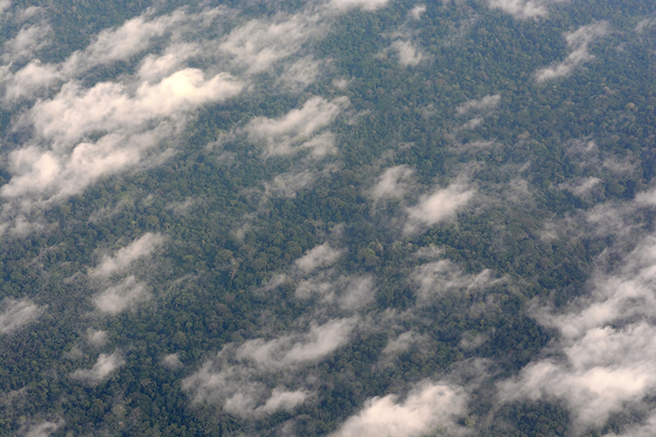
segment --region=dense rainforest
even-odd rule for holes
[[[656,433],[656,90],[656,3],[650,0],[338,0],[318,1],[0,0],[0,385],[0,436],[79,436],[647,436]]]

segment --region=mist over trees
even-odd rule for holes
[[[0,434],[24,436],[227,436],[231,435],[312,436],[647,436],[656,433],[655,216],[656,5],[653,1],[465,0],[184,1],[0,0]]]

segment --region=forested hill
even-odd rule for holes
[[[310,1],[0,0],[0,436],[109,436],[582,436],[656,436],[656,61],[656,3],[652,0],[316,0]]]

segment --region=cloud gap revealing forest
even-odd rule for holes
[[[651,0],[226,0],[0,0],[0,435],[33,437],[114,436],[580,436],[635,437],[656,435],[656,4]]]

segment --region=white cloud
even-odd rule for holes
[[[184,201],[172,202],[166,205],[165,208],[166,210],[171,211],[175,214],[186,214],[191,209],[199,203],[199,199],[187,198]]]
[[[553,397],[562,398],[572,411],[576,426],[581,430],[591,426],[602,426],[611,414],[622,411],[627,403],[640,401],[646,396],[653,396],[656,392],[656,328],[651,322],[656,315],[656,298],[653,292],[653,285],[656,280],[656,237],[650,235],[626,257],[623,265],[609,275],[598,271],[591,281],[593,293],[572,303],[572,310],[563,314],[540,313],[537,318],[545,325],[556,327],[561,333],[561,340],[555,345],[565,359],[546,358],[534,361],[524,368],[517,377],[499,383],[500,399],[507,401]]]
[[[183,380],[183,389],[189,391],[195,391],[194,402],[222,402],[224,411],[229,414],[244,417],[257,417],[271,414],[277,411],[290,411],[307,400],[309,393],[303,390],[291,391],[279,386],[269,391],[263,383],[255,381],[255,375],[246,368],[237,366],[231,366],[218,372],[212,372],[210,363],[206,363],[200,371]]]
[[[162,36],[171,28],[187,18],[182,10],[177,10],[173,14],[160,16],[150,20],[144,15],[129,20],[117,28],[104,30],[97,37],[82,53],[78,52],[69,59],[64,69],[69,70],[84,68],[88,68],[94,65],[111,63],[120,60],[126,60],[138,54],[148,48],[154,39]]]
[[[343,309],[357,309],[367,305],[373,302],[375,291],[373,278],[369,276],[359,277],[349,278],[345,290],[339,300],[340,307]]]
[[[238,350],[236,356],[241,360],[249,360],[264,368],[274,367],[284,367],[300,363],[317,361],[326,356],[347,343],[352,330],[355,328],[357,320],[353,318],[332,320],[322,325],[313,325],[308,333],[299,336],[293,335],[281,337],[273,340],[267,341],[260,339],[252,340],[245,343]]]
[[[142,16],[126,21],[121,27],[103,30],[86,49],[73,53],[64,63],[44,65],[41,70],[49,73],[51,80],[31,81],[31,88],[18,92],[22,83],[20,77],[10,75],[7,87],[13,93],[6,95],[7,101],[16,100],[18,93],[22,97],[33,97],[34,92],[42,88],[46,88],[58,82],[83,77],[85,72],[98,65],[109,64],[141,55],[158,38],[167,38],[171,44],[161,56],[149,55],[142,61],[142,67],[139,72],[142,78],[150,80],[161,79],[166,72],[171,72],[175,65],[188,58],[197,54],[196,46],[179,41],[187,37],[186,33],[211,26],[211,17],[223,14],[225,8],[220,7],[195,15],[188,15],[181,9],[167,15],[151,18],[147,12]],[[39,25],[32,28],[26,28],[17,37],[13,44],[19,48],[34,50],[40,46],[49,29],[46,25]],[[4,56],[11,56],[15,49],[8,51]]]
[[[145,285],[138,283],[133,276],[130,276],[117,285],[110,287],[98,295],[94,299],[94,304],[99,311],[114,315],[119,313],[129,308],[134,308],[135,305],[150,298],[150,294],[147,290]]]
[[[167,47],[165,53],[159,56],[151,54],[146,56],[142,61],[138,73],[139,77],[152,83],[158,81],[179,69],[184,61],[200,53],[200,48],[194,44],[188,43],[179,43]]]
[[[149,149],[153,149],[165,139],[175,135],[174,126],[167,120],[185,111],[212,101],[220,101],[238,94],[244,86],[223,73],[205,81],[202,71],[192,69],[184,69],[173,74],[154,85],[147,82],[138,87],[133,97],[122,84],[100,83],[88,90],[75,83],[67,83],[55,98],[38,102],[32,109],[29,115],[41,140],[49,145],[47,149],[31,146],[12,152],[10,158],[12,178],[0,191],[4,198],[22,198],[26,196],[37,199],[32,202],[22,202],[21,209],[43,205],[80,192],[99,178],[125,170],[138,164]],[[84,137],[94,132],[107,133],[95,143],[83,142]]]
[[[247,72],[251,74],[258,73],[268,70],[276,63],[298,52],[308,40],[321,31],[321,25],[315,17],[303,14],[299,14],[274,23],[265,22],[261,20],[252,20],[244,25],[233,30],[221,44],[218,49],[232,56],[235,63],[239,66],[246,68]]]
[[[131,266],[134,262],[142,258],[149,256],[163,245],[167,238],[161,234],[151,233],[146,233],[127,246],[117,251],[113,257],[104,256],[102,261],[96,268],[91,271],[91,276],[102,277],[106,277],[126,269]]]
[[[5,93],[5,99],[11,102],[27,96],[32,96],[34,92],[40,89],[49,87],[60,79],[60,74],[54,66],[42,63],[38,60],[33,60],[15,73],[7,85]]]
[[[442,296],[447,292],[463,290],[466,291],[479,289],[488,285],[492,282],[490,270],[485,270],[477,275],[471,275],[465,274],[454,264],[447,260],[442,260],[421,265],[415,268],[410,277],[413,282],[418,286],[418,299],[422,302],[427,302],[434,298]]]
[[[265,404],[255,409],[255,414],[270,414],[276,411],[291,411],[297,406],[305,402],[308,396],[308,393],[304,391],[289,391],[279,388],[273,389],[273,391],[269,399],[265,403]]]
[[[641,34],[647,29],[655,25],[656,23],[656,19],[651,18],[647,18],[642,20],[638,22],[635,28],[636,33]]]
[[[6,334],[17,330],[34,321],[44,313],[46,306],[40,307],[35,304],[29,299],[25,298],[20,300],[16,300],[11,298],[5,298],[2,302],[0,316],[0,334]]]
[[[419,341],[423,340],[423,337],[419,335],[413,331],[408,331],[401,334],[394,339],[393,340],[389,340],[386,346],[382,352],[385,355],[395,355],[407,351],[411,346]]]
[[[585,178],[579,178],[567,183],[563,183],[559,185],[559,187],[572,193],[577,196],[584,196],[589,194],[593,188],[597,186],[602,180],[596,177],[589,177]]]
[[[626,431],[619,434],[610,433],[605,435],[609,437],[611,436],[618,437],[653,437],[656,433],[656,411],[653,411],[644,423],[637,425],[630,425],[626,427]]]
[[[385,170],[379,178],[377,183],[372,189],[371,194],[374,200],[377,201],[383,198],[402,198],[406,193],[409,187],[408,181],[414,172],[414,170],[405,165],[398,165],[400,166],[391,167]]]
[[[426,12],[426,6],[424,5],[417,5],[408,12],[409,16],[416,20],[420,20],[421,16]]]
[[[7,9],[11,6],[11,1],[9,0],[0,0],[0,17],[4,14]]]
[[[19,433],[24,437],[48,437],[52,435],[55,431],[61,427],[64,423],[63,421],[57,422],[44,421],[36,425],[31,426],[23,433]]]
[[[375,397],[366,401],[363,409],[357,414],[349,418],[333,436],[338,437],[363,436],[392,437],[419,437],[431,433],[443,431],[452,434],[456,434],[462,431],[454,421],[454,416],[465,414],[467,397],[462,389],[443,383],[424,382],[417,385],[408,395],[405,399],[400,401],[397,395],[388,395],[384,397]]]
[[[87,339],[88,343],[96,347],[101,347],[106,344],[108,340],[108,336],[107,331],[95,330],[90,328],[87,332]]]
[[[281,410],[289,411],[307,400],[311,393],[305,389],[290,389],[279,385],[279,380],[300,381],[300,371],[333,353],[347,342],[356,324],[356,318],[332,320],[322,325],[311,325],[309,332],[291,334],[267,341],[263,339],[249,340],[236,349],[232,345],[228,345],[212,360],[207,360],[199,370],[182,381],[182,388],[192,396],[193,402],[219,403],[227,413],[244,417],[255,417],[268,414]]]
[[[280,155],[287,155],[295,153],[304,148],[318,149],[324,151],[332,149],[333,136],[324,137],[320,140],[315,139],[312,143],[312,137],[318,132],[326,127],[345,109],[349,102],[346,97],[338,97],[330,102],[320,97],[314,97],[304,103],[302,108],[292,110],[280,119],[272,119],[259,117],[251,121],[245,128],[252,142],[267,144],[265,156]]]
[[[77,140],[90,133],[132,129],[158,118],[170,116],[179,111],[184,111],[206,103],[221,101],[237,95],[243,88],[243,84],[236,81],[230,76],[222,73],[206,80],[201,70],[188,68],[174,73],[155,84],[144,82],[139,86],[133,96],[125,86],[119,83],[101,82],[89,89],[83,88],[80,84],[73,82],[67,83],[53,99],[38,102],[31,111],[34,125],[40,138],[55,140],[55,148],[61,143],[67,144]]]
[[[388,0],[331,0],[328,4],[329,6],[341,11],[352,9],[361,9],[367,11],[373,11],[377,9],[385,6],[388,2]]]
[[[5,62],[10,62],[23,59],[27,59],[33,57],[35,52],[46,45],[51,35],[52,30],[50,26],[46,24],[38,24],[27,27],[23,27],[14,38],[3,45],[4,53],[2,57]]]
[[[306,170],[296,173],[284,173],[276,176],[272,182],[264,182],[266,196],[272,196],[270,195],[292,198],[296,197],[297,192],[310,186],[314,183],[318,176],[318,174],[310,170]]]
[[[568,47],[571,51],[565,60],[543,69],[537,71],[535,75],[536,81],[540,83],[550,80],[556,79],[570,75],[575,68],[582,64],[593,60],[594,56],[590,54],[588,49],[590,44],[596,39],[604,35],[608,32],[608,23],[604,21],[581,27],[575,31],[565,34]]]
[[[454,183],[446,188],[438,189],[431,194],[422,196],[416,206],[407,209],[408,217],[408,222],[405,227],[405,232],[410,233],[414,232],[422,226],[432,226],[455,215],[457,211],[469,202],[474,195],[474,190],[469,188],[462,184],[458,183]]]
[[[488,0],[489,7],[500,9],[518,19],[524,19],[544,17],[548,15],[548,5],[562,1],[563,0]]]
[[[319,277],[301,281],[295,289],[295,296],[300,299],[307,299],[315,295],[322,296],[324,301],[332,301],[334,298],[335,285],[330,282],[322,281],[325,279],[324,275],[319,275]]]
[[[292,91],[300,91],[315,82],[320,72],[320,68],[322,63],[316,60],[312,56],[307,56],[295,62],[288,67],[286,69],[279,79],[279,82]]]
[[[178,369],[184,366],[183,365],[183,364],[179,358],[178,352],[173,354],[170,354],[163,357],[161,361],[162,365],[169,369],[174,370]]]
[[[396,40],[391,44],[390,48],[395,51],[396,51],[399,59],[399,63],[403,66],[417,66],[421,62],[424,57],[423,55],[411,41],[403,40]]]
[[[69,377],[91,385],[95,385],[109,378],[110,375],[119,368],[126,364],[119,351],[116,351],[110,355],[104,354],[100,354],[99,358],[91,369],[79,369],[71,373]]]
[[[307,274],[320,267],[326,267],[335,263],[342,254],[342,251],[331,248],[328,243],[324,243],[324,244],[317,246],[310,250],[302,257],[295,261],[295,265],[303,272]]]
[[[467,114],[471,112],[480,113],[487,113],[492,110],[496,108],[499,104],[501,100],[501,96],[498,94],[494,95],[489,95],[484,97],[479,100],[470,100],[460,105],[456,109],[457,115],[463,115]]]

